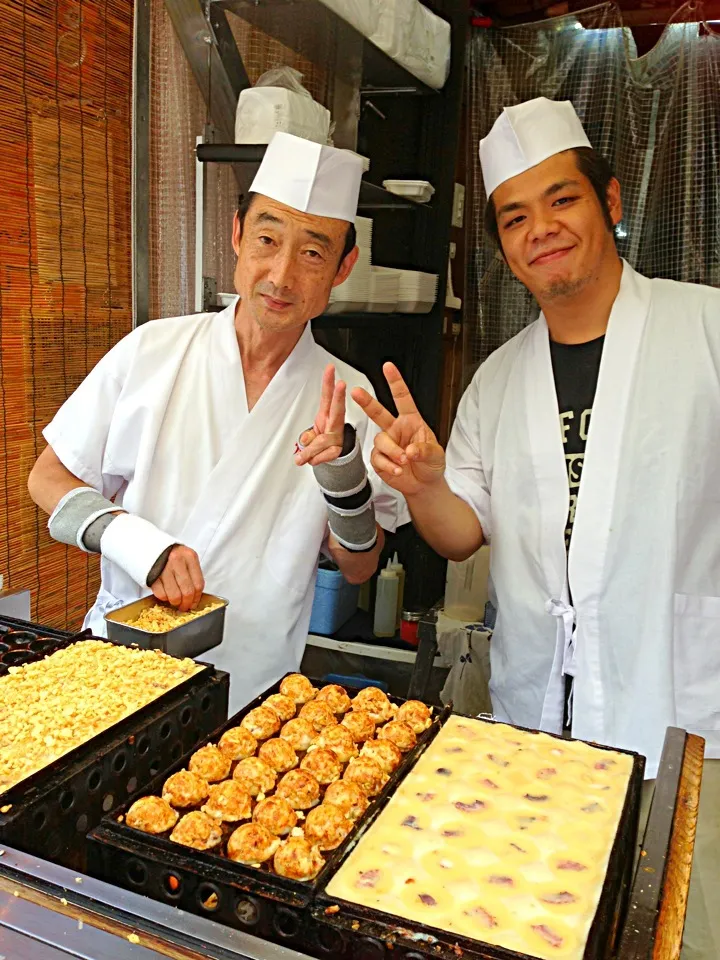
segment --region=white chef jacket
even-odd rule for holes
[[[327,363],[335,363],[337,378],[372,391],[368,379],[315,344],[309,325],[252,410],[248,412],[241,358],[234,327],[235,302],[221,312],[152,321],[132,332],[101,360],[44,431],[45,438],[68,470],[129,512],[143,517],[198,553],[209,592],[228,598],[223,644],[201,657],[231,672],[231,709],[238,709],[285,672],[299,667],[307,636],[319,554],[328,531],[326,505],[310,467],[298,468],[293,459],[298,437],[314,421],[319,405],[322,376]],[[84,623],[97,635],[106,635],[104,614],[148,594],[120,568],[103,557],[101,589]],[[405,502],[370,470],[377,521],[390,532],[409,519]],[[348,388],[347,421],[354,425],[367,463],[377,430],[350,397]]]
[[[489,357],[478,371],[461,402],[447,453],[447,479],[452,489],[473,507],[491,544],[491,578],[497,595],[498,617],[491,645],[491,693],[495,715],[512,723],[560,732],[563,717],[564,673],[574,675],[573,736],[637,751],[647,757],[646,777],[655,777],[666,728],[674,724],[705,737],[707,757],[720,757],[720,289],[642,277],[624,263],[621,287],[610,316],[597,384],[569,555],[563,542],[569,505],[569,490],[546,322],[543,316]]]

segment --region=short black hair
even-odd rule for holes
[[[349,222],[344,247],[338,266],[339,267],[356,246],[356,229],[354,223]],[[240,196],[238,206],[237,213],[241,228],[244,226],[244,221],[254,199],[257,194],[253,192],[248,193]]]
[[[578,169],[590,182],[600,204],[608,230],[613,232],[614,226],[609,210],[608,195],[608,190],[611,180],[615,177],[612,168],[608,160],[592,148],[573,148],[576,157]],[[485,210],[484,221],[485,228],[502,252],[502,247],[494,202],[491,196],[487,202]]]

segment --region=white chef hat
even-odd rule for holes
[[[358,198],[363,168],[361,158],[352,152],[306,140],[284,132],[276,132],[268,146],[261,164],[250,188],[251,192],[258,193],[305,213],[343,220],[353,223],[356,219]]]
[[[489,198],[500,184],[528,170],[554,155],[568,149],[580,147],[592,147],[571,101],[555,101],[542,97],[513,106],[504,108],[487,136],[480,141],[479,153],[486,194]]]

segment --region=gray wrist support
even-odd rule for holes
[[[59,502],[50,517],[48,527],[51,537],[59,542],[78,547],[87,553],[100,553],[100,538],[109,525],[114,520],[119,508],[91,487],[79,487],[68,492]]]
[[[313,467],[315,477],[327,503],[330,530],[342,547],[353,552],[370,551],[377,543],[377,530],[374,507],[372,501],[372,490],[354,428],[345,424],[345,440],[341,456],[332,461]]]

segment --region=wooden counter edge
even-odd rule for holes
[[[669,847],[654,946],[652,960],[677,960],[680,955],[683,931],[687,907],[692,861],[696,832],[703,764],[704,739],[690,733],[687,738]]]

